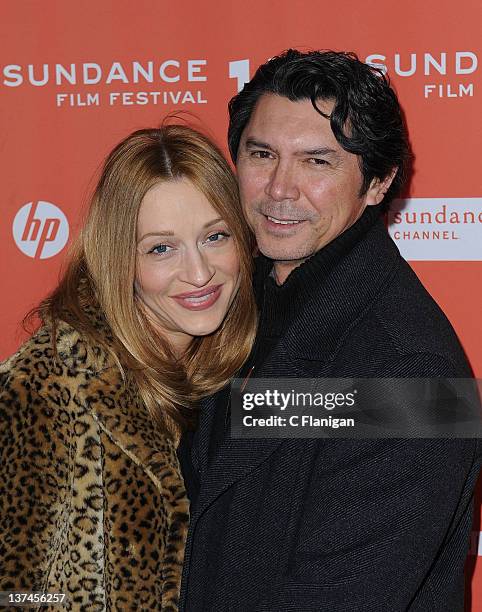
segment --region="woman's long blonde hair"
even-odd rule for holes
[[[152,416],[171,431],[187,426],[193,421],[195,401],[222,388],[248,357],[254,339],[256,323],[256,310],[252,289],[252,260],[253,238],[243,218],[236,179],[222,154],[207,137],[185,125],[166,125],[160,128],[136,131],[116,146],[107,158],[92,199],[88,215],[60,284],[36,311],[44,321],[66,321],[92,342],[108,350],[125,377],[134,383]],[[182,359],[175,358],[167,341],[155,331],[138,303],[134,289],[136,270],[136,236],[138,212],[144,196],[158,182],[187,178],[202,192],[219,215],[226,221],[235,241],[240,261],[240,280],[239,289],[221,327],[209,336],[195,338]],[[94,323],[88,313],[89,305],[99,311],[109,333]]]

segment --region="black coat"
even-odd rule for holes
[[[200,495],[193,510],[187,544],[181,595],[181,610],[188,612],[306,612],[315,611],[338,612],[455,611],[463,609],[463,571],[472,519],[472,496],[480,465],[480,444],[475,440],[322,439],[318,440],[233,440],[228,435],[214,455],[209,444],[215,412],[223,407],[227,394],[225,390],[204,403],[199,430]],[[471,375],[464,354],[448,321],[404,261],[379,220],[318,284],[257,375],[261,377],[461,377]]]

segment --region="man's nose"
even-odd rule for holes
[[[297,200],[299,197],[299,189],[297,184],[295,168],[291,162],[278,161],[271,174],[270,179],[265,189],[266,194],[272,199],[276,201],[289,200]]]
[[[215,274],[215,270],[209,260],[209,256],[207,252],[203,251],[202,247],[194,247],[185,254],[184,261],[183,272],[180,279],[194,286],[200,288],[208,284]]]

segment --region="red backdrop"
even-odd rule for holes
[[[390,229],[420,278],[447,314],[456,329],[477,375],[482,377],[482,347],[479,334],[482,309],[481,258],[482,193],[478,163],[481,138],[480,105],[480,26],[482,14],[481,0],[467,0],[456,4],[435,0],[401,3],[395,0],[333,3],[304,0],[221,2],[164,2],[157,0],[100,0],[96,3],[30,0],[3,0],[1,9],[0,146],[4,209],[0,224],[1,274],[3,289],[1,359],[14,351],[25,337],[18,322],[55,285],[65,252],[64,241],[76,233],[92,179],[107,151],[133,129],[157,125],[169,110],[189,110],[201,120],[224,149],[227,120],[226,102],[258,64],[287,47],[355,50],[362,60],[385,66],[404,106],[416,159],[408,209],[419,215],[400,219]],[[473,574],[471,611],[482,611],[482,562],[476,564],[481,516],[477,505],[469,573]]]

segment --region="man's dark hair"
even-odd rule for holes
[[[373,178],[385,179],[396,166],[398,171],[384,199],[385,204],[398,195],[403,185],[410,156],[408,138],[402,112],[396,94],[390,86],[388,78],[379,70],[361,62],[355,53],[327,51],[302,52],[291,49],[260,66],[251,80],[229,103],[230,122],[228,132],[228,142],[232,160],[236,162],[241,135],[249,120],[259,98],[264,94],[274,94],[286,97],[291,101],[310,100],[316,111],[329,120],[335,137],[343,149],[359,156],[363,179],[361,195],[367,191]],[[334,100],[334,106],[330,116],[324,114],[317,106],[317,100]]]

